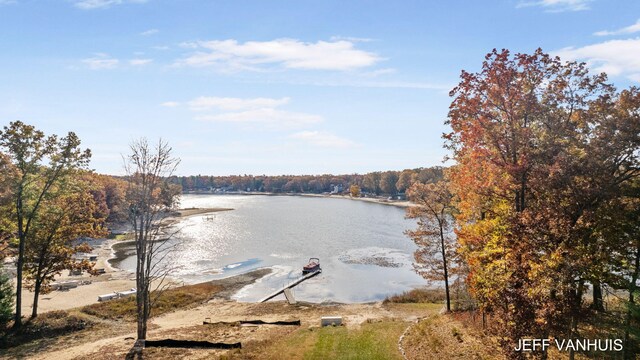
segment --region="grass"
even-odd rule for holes
[[[465,326],[450,315],[434,315],[420,321],[409,329],[403,341],[403,346],[409,358],[432,359],[504,359],[496,343],[479,332]]]
[[[108,235],[108,239],[114,239],[118,241],[133,240],[134,236],[133,233],[119,234],[115,234],[111,233]]]
[[[155,316],[196,305],[200,304],[210,299],[223,288],[221,286],[208,283],[201,283],[201,284],[182,286],[177,288],[165,290],[159,297],[152,307],[151,316]],[[92,304],[86,306],[81,309],[82,312],[104,319],[115,319],[134,320],[136,316],[136,299],[134,295],[130,297]],[[155,297],[155,293],[151,293],[152,299]]]
[[[407,326],[407,323],[399,321],[386,321],[375,323],[363,325],[360,329],[350,331],[343,327],[325,327],[317,331],[317,340],[311,350],[305,353],[303,359],[307,360],[324,359],[401,359],[397,344],[398,339]]]
[[[349,329],[343,326],[336,327],[310,328],[301,328],[276,340],[255,347],[247,346],[238,354],[229,354],[228,359],[276,359],[309,360],[332,359],[341,360],[375,359],[385,360],[402,359],[396,344],[399,337],[409,324],[405,322],[386,319],[381,321],[363,324],[357,329]]]

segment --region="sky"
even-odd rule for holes
[[[640,84],[640,0],[537,0],[453,1],[231,0],[0,0],[0,127],[18,119],[50,134],[76,133],[93,154],[90,167],[100,173],[123,174],[123,159],[131,142],[143,136],[155,143],[160,137],[171,145],[175,156],[181,158],[178,175],[287,174],[347,174],[442,165],[446,154],[441,137],[451,99],[447,93],[458,83],[461,70],[478,71],[487,52],[505,48],[515,53],[531,53],[538,47],[565,60],[585,61],[593,72],[605,71],[618,89]]]

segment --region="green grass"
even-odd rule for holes
[[[407,326],[405,322],[380,322],[382,323],[367,324],[363,325],[360,330],[350,331],[343,327],[334,328],[330,327],[326,327],[319,330],[317,340],[313,348],[304,356],[304,360],[323,359],[402,359],[397,347],[398,338]]]
[[[153,305],[151,313],[152,317],[187,307],[192,305],[196,305],[208,300],[221,290],[220,286],[209,283],[201,283],[203,284],[189,285],[180,287],[164,291]],[[105,319],[117,319],[134,320],[136,317],[136,299],[134,295],[126,298],[97,303],[86,306],[81,309],[82,312]],[[155,293],[151,293],[152,299],[155,297]]]
[[[344,326],[304,329],[298,330],[260,351],[265,351],[260,358],[271,359],[291,359],[314,360],[318,359],[355,360],[361,359],[384,360],[402,359],[397,346],[398,339],[409,324],[403,321],[384,320],[379,322],[362,324],[359,329],[348,329]]]
[[[133,233],[120,234],[116,234],[110,233],[109,232],[108,239],[114,239],[118,241],[131,240],[135,237],[134,236]]]

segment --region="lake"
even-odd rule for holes
[[[170,275],[187,283],[195,283],[233,275],[262,267],[271,267],[273,272],[235,295],[239,301],[257,301],[287,283],[301,276],[301,270],[311,257],[319,257],[323,273],[293,288],[296,300],[315,302],[361,302],[376,301],[427,283],[412,270],[412,255],[417,246],[402,231],[415,227],[416,221],[404,219],[404,209],[393,206],[336,198],[292,196],[224,195],[182,195],[181,208],[233,208],[234,210],[186,218],[176,226],[179,231],[171,242],[178,247],[165,258],[164,263],[174,269]],[[114,261],[113,266],[135,272],[135,249],[131,246],[118,249],[120,260]]]

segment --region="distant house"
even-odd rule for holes
[[[333,190],[332,189],[331,194],[335,194],[342,193],[343,191],[343,186],[342,184],[334,185],[332,184],[330,185]]]

